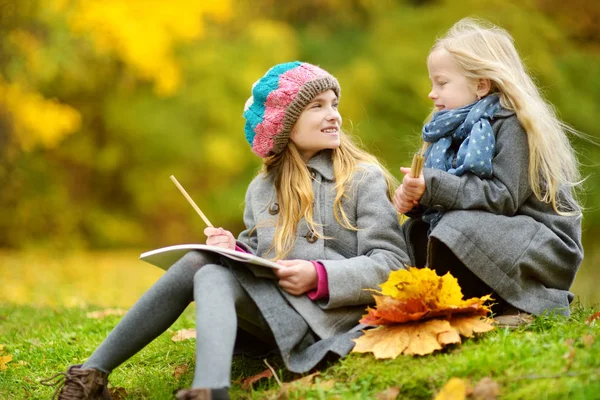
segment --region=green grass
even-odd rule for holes
[[[376,360],[369,354],[353,354],[322,369],[317,380],[328,383],[326,390],[317,385],[307,385],[291,390],[289,399],[374,399],[381,392],[391,387],[399,387],[401,399],[431,399],[451,377],[461,377],[474,383],[485,377],[491,377],[500,385],[503,399],[600,399],[600,319],[589,325],[585,320],[599,308],[575,305],[571,319],[552,316],[538,317],[530,327],[515,330],[501,329],[493,331],[476,340],[468,340],[464,344],[424,357],[401,356],[394,360]],[[52,389],[39,384],[38,380],[64,370],[70,364],[83,362],[100,343],[121,317],[110,316],[100,320],[87,318],[86,313],[99,308],[64,308],[36,307],[3,303],[0,307],[0,344],[4,345],[3,355],[12,355],[13,359],[0,374],[0,399],[46,399],[51,397]],[[111,386],[125,389],[124,399],[172,399],[174,391],[191,385],[194,365],[194,341],[172,342],[171,333],[167,332],[112,373],[110,377]],[[262,361],[237,356],[234,360],[232,397],[246,399],[279,398],[280,390],[275,379],[259,381],[251,391],[241,390],[240,379],[257,373],[266,368]],[[192,305],[172,327],[172,331],[194,327]],[[299,378],[284,371],[280,360],[269,359],[284,381]],[[174,375],[175,367],[186,365],[188,371],[179,376]],[[567,339],[572,339],[572,351]]]
[[[370,355],[352,354],[339,362],[322,367],[316,385],[305,384],[289,391],[289,399],[376,399],[378,394],[392,387],[400,389],[399,399],[431,399],[451,377],[465,378],[473,384],[485,377],[491,377],[500,385],[503,399],[600,399],[600,320],[589,326],[584,320],[598,310],[598,289],[600,252],[588,255],[572,289],[582,299],[580,304],[574,305],[571,319],[547,316],[537,318],[530,327],[513,331],[497,330],[458,346],[424,357],[400,357],[394,360],[376,360]],[[121,318],[113,315],[101,320],[86,318],[86,312],[115,307],[128,308],[162,275],[163,271],[137,260],[141,251],[100,252],[96,253],[12,252],[0,251],[0,345],[5,345],[0,355],[13,357],[6,370],[0,370],[0,400],[49,399],[53,390],[38,383],[40,379],[65,370],[68,365],[84,362]],[[195,346],[194,341],[172,342],[171,333],[167,332],[113,372],[110,378],[111,385],[125,390],[124,399],[174,399],[173,391],[190,386],[193,377]],[[251,399],[278,399],[281,391],[273,378],[257,382],[251,391],[241,390],[241,379],[263,371],[265,367],[262,361],[235,357],[233,368],[232,398]],[[192,304],[172,327],[171,331],[195,327]],[[280,360],[272,357],[269,362],[286,382],[300,377],[285,371]],[[175,369],[186,367],[188,372],[175,376]],[[568,339],[573,339],[573,357],[564,357],[571,354]]]

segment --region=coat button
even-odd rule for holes
[[[317,178],[316,177],[316,172],[315,170],[311,168],[309,171],[312,178],[313,179]]]
[[[318,236],[311,230],[310,230],[306,233],[305,237],[308,243],[314,243],[318,240]]]
[[[279,213],[279,207],[278,203],[273,203],[269,208],[269,214],[271,215],[275,215]]]
[[[437,204],[435,206],[434,204],[431,208],[437,211],[441,212],[445,212],[446,210],[444,206]]]

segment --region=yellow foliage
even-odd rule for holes
[[[174,47],[181,41],[189,41],[200,38],[204,32],[204,17],[209,15],[215,19],[222,20],[229,18],[231,11],[230,1],[224,0],[197,1],[191,0],[154,1],[138,0],[124,1],[120,0],[73,0],[76,5],[75,12],[69,16],[69,25],[75,33],[91,35],[99,52],[107,54],[115,53],[141,77],[155,82],[155,93],[166,96],[173,94],[181,84],[181,70],[173,54]],[[54,2],[54,7],[59,8],[65,5],[65,0]]]
[[[444,386],[440,392],[436,395],[435,400],[464,400],[469,392],[470,390],[468,382],[462,379],[454,377],[449,380]]]
[[[203,150],[205,159],[207,163],[220,170],[223,180],[243,171],[245,164],[241,161],[248,157],[247,149],[239,146],[233,137],[211,132],[206,136]]]
[[[8,368],[7,365],[8,363],[12,361],[12,355],[8,355],[4,356],[0,356],[0,372],[1,370],[5,370]]]
[[[489,311],[489,307],[485,303],[491,299],[491,295],[463,300],[462,291],[456,279],[449,273],[441,277],[429,268],[410,268],[405,270],[393,271],[386,282],[381,284],[382,290],[375,298],[376,308],[367,308],[368,314],[361,319],[360,323],[375,325],[387,325],[455,314],[469,314],[486,315]]]
[[[12,361],[12,355],[1,355],[4,349],[4,344],[0,345],[0,371],[8,369],[7,368],[7,364]]]
[[[252,41],[253,47],[257,51],[256,55],[269,64],[273,64],[282,60],[291,60],[296,58],[299,46],[297,37],[293,27],[286,23],[268,20],[253,21],[248,28],[248,36]]]
[[[54,147],[66,136],[73,133],[79,129],[81,124],[81,115],[79,111],[54,99],[46,99],[36,92],[30,91],[18,83],[6,83],[0,77],[0,107],[5,108],[11,116],[12,127],[14,135],[22,149],[29,150],[39,144],[49,148]]]
[[[475,334],[489,331],[495,328],[490,323],[479,316],[474,316],[462,316],[449,319],[434,319],[394,325],[380,326],[374,329],[364,331],[364,335],[354,340],[356,344],[352,352],[361,353],[372,352],[377,359],[396,358],[401,354],[410,355],[425,355],[441,349],[445,346],[451,344],[461,344],[460,336],[471,337]]]
[[[164,274],[163,270],[138,260],[139,251],[80,253],[46,252],[14,252],[0,251],[0,281],[2,285],[0,292],[0,303],[4,302],[42,306],[86,307],[91,305],[95,306],[115,308],[130,308],[142,294]]]
[[[29,31],[22,29],[15,29],[9,33],[8,37],[9,43],[13,45],[25,57],[26,65],[26,69],[29,71],[39,70],[42,66],[43,62],[40,51],[42,49],[42,45],[37,37]]]
[[[460,336],[471,337],[476,333],[486,332],[494,328],[489,321],[480,317],[489,313],[489,308],[484,304],[491,296],[462,300],[462,292],[457,280],[448,273],[441,277],[429,268],[407,268],[409,269],[392,272],[388,280],[381,285],[382,291],[375,296],[376,308],[367,308],[368,314],[361,319],[361,323],[380,326],[375,329],[365,331],[363,336],[355,340],[356,344],[353,352],[372,352],[376,358],[394,358],[401,354],[416,355],[428,354],[449,344],[461,344]]]
[[[457,280],[449,272],[440,278],[436,272],[428,268],[410,268],[406,270],[400,270],[391,272],[388,281],[381,285],[382,290],[381,294],[386,295],[398,300],[406,301],[410,299],[418,298],[424,301],[427,306],[431,308],[436,308],[447,305],[461,306],[463,304],[462,299],[463,295]]]

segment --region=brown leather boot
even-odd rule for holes
[[[95,369],[82,369],[80,365],[73,365],[68,368],[67,372],[59,373],[47,379],[40,381],[41,384],[48,386],[57,386],[52,399],[65,400],[110,400],[110,396],[107,387],[108,382],[107,378],[108,374]]]
[[[211,389],[207,388],[194,388],[196,389],[184,390],[180,390],[176,396],[178,400],[229,400],[228,388]]]
[[[534,318],[531,314],[520,310],[512,306],[508,306],[501,315],[494,316],[493,320],[496,325],[501,328],[516,328],[529,325],[533,322]]]

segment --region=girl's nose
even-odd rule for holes
[[[337,121],[341,120],[341,116],[338,110],[337,109],[332,107],[331,109],[330,107],[329,113],[328,113],[326,118],[330,121],[337,120]]]
[[[433,100],[437,97],[437,93],[436,93],[433,88],[428,95],[428,97],[432,100]]]

